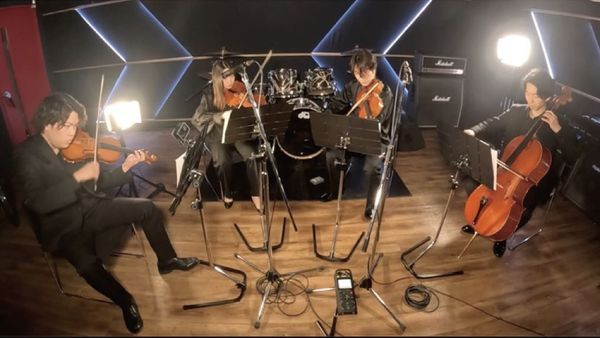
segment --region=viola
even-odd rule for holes
[[[357,115],[361,118],[365,119],[370,118],[377,118],[380,114],[384,107],[383,99],[382,101],[381,94],[384,88],[383,82],[375,78],[372,83],[365,87],[361,87],[358,92],[356,98],[356,102],[355,106],[358,106],[358,110]]]
[[[75,163],[95,158],[94,157],[94,151],[96,140],[87,133],[81,130],[78,130],[71,144],[66,148],[61,150],[61,154],[66,161]],[[98,152],[97,157],[99,161],[106,163],[115,163],[120,157],[122,153],[129,154],[134,153],[134,150],[123,147],[118,139],[108,136],[103,136],[98,138]],[[157,160],[157,156],[149,153],[145,150],[141,150],[145,153],[146,162],[150,164]]]
[[[499,168],[497,176],[497,187],[495,191],[482,184],[470,194],[465,205],[464,214],[467,221],[474,229],[476,234],[499,241],[505,240],[515,232],[525,210],[524,201],[527,194],[533,186],[537,185],[549,170],[552,160],[551,152],[534,136],[544,122],[541,118],[542,114],[535,119],[537,119],[526,135],[517,136],[506,145],[501,160],[509,169]],[[547,104],[548,110],[554,111],[561,105],[571,101],[571,89],[563,86],[561,96],[552,96]]]
[[[248,94],[244,84],[239,81],[235,81],[231,89],[225,90],[224,95],[226,104],[229,106],[238,108],[244,107],[248,108],[252,106],[251,102],[247,99]],[[260,95],[260,97],[258,93],[253,93],[254,100],[260,105],[264,105],[268,103],[264,95]]]

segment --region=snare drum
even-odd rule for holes
[[[333,76],[333,68],[328,68],[320,67],[318,68],[310,69],[305,72],[305,78],[306,94],[313,97],[322,96],[329,96],[335,94],[336,89],[336,85]]]
[[[269,71],[268,76],[272,91],[271,97],[276,98],[290,98],[297,97],[302,95],[302,84],[298,81],[298,77],[297,70],[293,69],[285,69],[281,68],[283,69],[278,69]]]

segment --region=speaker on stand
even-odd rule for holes
[[[464,76],[466,69],[467,60],[463,58],[432,56],[417,54],[415,57],[415,67],[417,71],[417,75],[415,78],[415,101],[417,120],[420,127],[436,127],[439,121],[456,127],[459,125],[463,104],[464,86]]]

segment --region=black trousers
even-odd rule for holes
[[[256,161],[250,159],[251,154],[257,152],[257,148],[253,142],[249,141],[239,141],[232,144],[224,144],[217,142],[211,142],[207,144],[212,154],[212,159],[218,176],[221,183],[224,197],[232,198],[231,185],[232,176],[233,156],[234,152],[237,151],[245,162],[247,175],[251,191],[251,196],[259,196],[259,182]]]
[[[107,200],[100,200],[92,207],[84,213],[83,227],[80,232],[71,232],[60,238],[57,254],[67,259],[76,269],[79,274],[95,289],[106,296],[120,306],[126,306],[133,298],[123,287],[103,266],[99,246],[105,246],[113,249],[121,240],[120,235],[134,223],[142,227],[153,250],[156,254],[159,262],[165,262],[177,256],[165,230],[162,213],[151,200],[143,198],[116,198]]]
[[[362,169],[365,177],[368,177],[368,189],[366,203],[366,209],[373,209],[374,207],[375,199],[381,178],[383,167],[383,159],[376,155],[365,155],[364,165]],[[337,196],[338,189],[340,180],[339,171],[335,166],[335,160],[339,155],[340,151],[336,149],[331,149],[326,152],[326,157],[329,182],[329,191],[333,196]],[[348,165],[359,155],[348,151],[347,150],[345,158]]]

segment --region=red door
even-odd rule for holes
[[[36,132],[31,122],[31,118],[40,101],[50,92],[50,88],[42,48],[35,8],[28,5],[0,7],[0,30],[1,36],[0,45],[0,107],[10,141],[13,146],[24,140],[28,132],[32,134]]]

